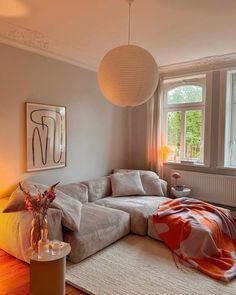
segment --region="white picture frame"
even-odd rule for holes
[[[26,135],[27,157],[27,172],[51,169],[62,168],[66,166],[66,108],[63,106],[58,106],[26,102]]]

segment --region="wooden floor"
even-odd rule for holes
[[[29,265],[11,256],[2,250],[0,248],[0,295],[30,295],[29,288]],[[66,285],[66,295],[84,295],[86,294],[76,289],[69,285]]]

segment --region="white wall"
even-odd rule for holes
[[[0,196],[7,195],[20,180],[27,178],[47,184],[51,184],[57,181],[64,183],[83,180],[107,174],[113,168],[128,166],[128,113],[127,109],[115,107],[105,100],[99,91],[96,77],[96,73],[52,59],[8,46],[0,44],[0,171]],[[25,101],[67,106],[67,167],[59,169],[31,173],[26,173],[25,121]]]
[[[147,138],[146,140],[147,132],[147,120],[146,116],[147,114],[146,109],[147,111],[147,106],[148,105],[144,104],[143,105],[135,107],[130,109],[130,121],[131,125],[130,140],[130,168],[137,169],[146,169],[146,144]]]

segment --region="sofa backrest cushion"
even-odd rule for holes
[[[115,173],[110,176],[111,178],[112,192],[112,196],[119,196],[140,195],[144,195],[145,193],[141,180],[139,172],[135,171],[130,172],[120,173]]]
[[[88,187],[85,185],[81,183],[69,183],[71,184],[60,185],[56,188],[61,191],[67,195],[79,201],[84,204],[88,202]]]
[[[78,231],[80,226],[81,211],[82,207],[82,203],[77,200],[75,200],[61,191],[55,189],[56,197],[49,207],[55,208],[60,210],[62,215],[62,224],[66,227],[73,231]],[[25,205],[24,198],[25,200],[25,195],[18,186],[16,190],[12,193],[5,207],[2,212],[5,213],[20,211],[25,210]],[[48,186],[41,184],[28,181],[22,181],[21,184],[25,191],[29,192],[32,194],[37,194],[38,191],[43,192],[48,189]]]
[[[144,188],[145,194],[145,195],[152,196],[164,196],[164,195],[159,177],[153,172],[152,173],[146,174],[141,175],[141,180]]]
[[[88,200],[89,202],[93,202],[97,200],[111,195],[112,193],[111,187],[111,183],[110,176],[99,177],[101,178],[92,179],[87,181],[83,181],[82,184],[86,185],[88,188]]]
[[[140,176],[147,175],[154,175],[154,174],[159,178],[158,174],[153,171],[149,170],[145,170],[131,169],[113,169],[113,173],[120,173],[131,172],[136,171],[140,173]]]
[[[115,169],[114,168],[113,173],[128,173],[132,171],[134,172],[135,171],[140,173],[140,176],[144,191],[144,195],[151,196],[164,196],[164,194],[162,188],[161,182],[158,175],[155,172],[147,170],[140,170],[122,169]]]

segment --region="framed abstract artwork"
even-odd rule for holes
[[[62,106],[57,106],[41,104],[31,103],[26,103],[26,114],[27,160],[27,171],[35,171],[48,169],[61,168],[66,166],[66,108]]]

